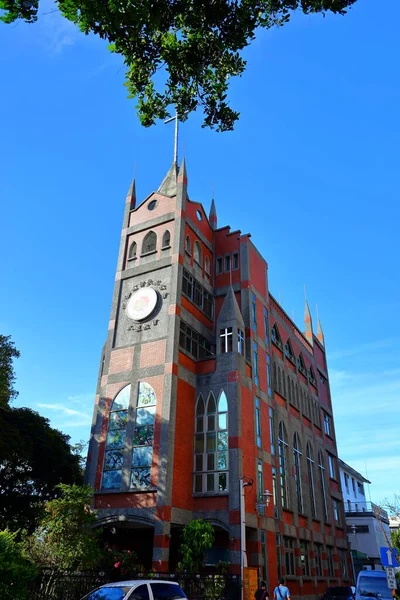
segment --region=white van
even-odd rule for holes
[[[387,583],[386,571],[370,570],[363,570],[358,574],[356,588],[356,600],[368,600],[371,598],[376,598],[384,600],[392,600],[392,592]]]

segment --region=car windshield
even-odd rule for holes
[[[89,595],[85,596],[83,600],[124,600],[126,594],[130,591],[131,587],[120,586],[122,587],[118,587],[100,588],[89,594]]]
[[[391,593],[388,587],[386,577],[377,577],[371,576],[369,577],[360,577],[358,588],[358,593],[362,596],[380,598],[391,598]]]
[[[326,596],[332,596],[330,597],[337,596],[345,596],[347,597],[352,595],[352,591],[350,587],[346,586],[334,586],[327,589]]]

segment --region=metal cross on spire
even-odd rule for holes
[[[179,125],[179,121],[177,112],[175,112],[175,116],[172,117],[166,120],[164,123],[167,124],[175,120],[175,125],[174,144],[174,163],[178,165],[178,137],[179,129],[178,131]]]

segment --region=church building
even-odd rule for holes
[[[351,575],[323,332],[319,321],[315,335],[309,307],[305,304],[304,325],[300,330],[268,290],[268,264],[247,235],[218,224],[214,200],[208,215],[201,203],[189,198],[186,165],[174,162],[159,188],[138,205],[133,181],[126,200],[107,340],[102,350],[86,475],[87,482],[94,488],[94,505],[106,542],[116,547],[135,550],[144,569],[173,573],[177,565],[180,530],[191,520],[200,517],[213,525],[216,540],[205,561],[211,572],[219,562],[227,562],[231,573],[240,574],[241,550],[245,550],[248,566],[254,566],[272,589],[281,575],[287,580],[292,595],[319,596],[330,585],[350,584]]]

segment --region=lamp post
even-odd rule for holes
[[[244,488],[253,485],[253,479],[246,476],[243,476],[240,480],[240,566],[241,588],[241,600],[243,600],[244,594],[244,568],[247,567],[246,542],[245,517],[245,503]]]

